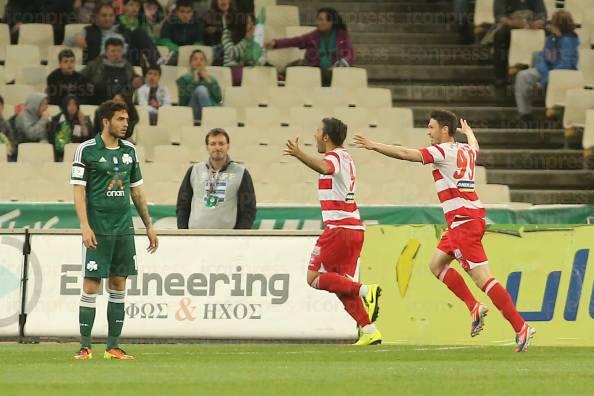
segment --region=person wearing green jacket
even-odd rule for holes
[[[207,62],[205,54],[200,50],[194,50],[190,56],[190,71],[177,80],[179,96],[179,105],[192,107],[195,122],[200,121],[202,114],[202,107],[219,106],[222,100],[222,96],[220,87],[216,79],[208,73],[206,68]]]

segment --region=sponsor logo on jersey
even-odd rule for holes
[[[114,172],[113,177],[108,186],[106,194],[109,197],[124,197],[125,193],[122,179],[121,178],[120,172],[118,172],[118,168],[116,168],[116,172]]]
[[[475,187],[475,182],[471,180],[461,180],[457,182],[457,188],[461,190],[461,191],[465,191],[469,192],[470,191],[474,191]]]

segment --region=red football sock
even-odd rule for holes
[[[473,308],[478,301],[475,298],[472,293],[468,288],[461,275],[454,269],[446,266],[443,271],[439,274],[438,278],[461,300],[465,303],[471,312]]]
[[[359,290],[361,287],[360,283],[352,281],[347,277],[337,273],[330,272],[326,273],[321,273],[312,284],[314,288],[328,291],[329,292],[346,296],[359,296]]]
[[[525,322],[522,317],[516,309],[508,292],[496,279],[490,278],[485,284],[482,289],[490,298],[495,306],[500,310],[503,315],[510,323],[516,332],[519,332],[522,328]]]
[[[353,296],[337,295],[343,304],[345,309],[349,314],[356,322],[359,327],[363,327],[367,325],[371,324],[368,314],[365,308],[361,297],[357,296]]]

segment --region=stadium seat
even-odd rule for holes
[[[48,105],[48,106],[47,110],[50,116],[51,117],[55,116],[61,112],[61,108],[59,106],[55,105]]]
[[[6,49],[5,71],[6,77],[6,81],[11,81],[16,78],[17,70],[24,65],[38,65],[41,61],[38,47],[33,45],[8,45]]]
[[[248,87],[257,88],[261,91],[268,87],[273,87],[277,86],[277,72],[274,67],[260,66],[255,67],[244,67],[243,71],[241,87]]]
[[[154,155],[155,157],[154,149],[156,146],[167,145],[171,143],[171,139],[167,128],[156,126],[139,126],[137,128],[137,136],[136,141],[138,146],[144,148],[145,153],[144,160],[150,162],[154,161]]]
[[[234,158],[248,165],[255,164],[260,164],[266,167],[267,170],[270,164],[280,162],[287,159],[283,155],[282,148],[280,151],[278,148],[265,145],[254,144],[249,146],[241,147],[241,149],[236,149],[232,154]],[[232,140],[231,144],[233,144]]]
[[[67,162],[45,162],[41,167],[40,176],[42,180],[46,180],[53,183],[58,183],[69,184],[70,177],[71,171],[71,163]]]
[[[5,61],[6,57],[6,49],[7,47],[10,43],[10,32],[9,25],[7,24],[2,23],[1,25],[0,23],[0,61]]]
[[[566,91],[565,108],[563,116],[563,128],[584,127],[585,123],[586,111],[589,109],[594,109],[594,90],[577,88],[579,89],[571,89]]]
[[[582,145],[584,149],[589,149],[594,147],[594,108],[586,111],[586,118],[583,136],[582,141]]]
[[[545,34],[544,30],[518,29],[513,29],[511,32],[511,41],[508,60],[508,66],[514,66],[518,64],[531,66],[534,52],[541,51],[544,46],[545,40]]]
[[[360,88],[355,91],[355,95],[354,100],[356,106],[368,108],[370,112],[374,112],[381,108],[388,108],[392,106],[392,97],[391,90],[386,88]]]
[[[583,27],[575,29],[575,33],[579,36],[580,44],[579,48],[582,49],[590,49],[591,47],[590,34],[590,28],[586,26]]]
[[[0,162],[0,174],[3,176],[0,179],[0,183],[5,183],[10,186],[23,180],[32,180],[38,177],[39,171],[39,164],[24,163],[8,162]],[[1,187],[0,191],[3,190]]]
[[[288,64],[294,61],[298,60],[303,59],[304,50],[300,50],[296,48],[284,48],[282,49],[273,49],[267,51],[267,62],[272,65],[276,68],[278,72],[284,72]],[[278,36],[269,36],[272,37],[280,37]]]
[[[474,13],[474,22],[475,26],[479,26],[483,24],[492,24],[495,22],[494,19],[493,6],[494,0],[476,0],[475,8]]]
[[[267,5],[265,9],[266,15],[266,19],[265,21],[266,25],[279,26],[285,27],[288,26],[296,26],[300,25],[299,16],[299,7],[295,6],[279,5]]]
[[[161,77],[160,82],[169,92],[173,104],[178,104],[179,98],[178,87],[176,82],[178,78],[187,72],[186,68],[175,66],[161,65]]]
[[[286,37],[295,37],[304,35],[310,33],[315,30],[316,30],[316,26],[286,26],[285,30],[286,34]]]
[[[135,107],[138,114],[139,118],[138,126],[145,125],[147,126],[150,125],[150,118],[148,109],[144,106],[136,105]]]
[[[21,143],[18,147],[18,156],[17,161],[20,163],[27,163],[38,164],[46,162],[53,162],[54,160],[53,146],[49,143]]]
[[[9,104],[5,102],[4,105],[4,110],[2,113],[3,117],[7,120],[8,119],[13,115],[15,110],[14,105],[10,104]]]
[[[77,148],[79,145],[79,143],[67,143],[64,148],[64,154],[63,161],[70,164],[73,161],[75,152]]]
[[[276,4],[276,0],[254,0],[254,12],[256,17],[258,17],[258,16],[264,7],[277,5]]]
[[[181,128],[185,126],[193,126],[193,115],[191,107],[179,106],[166,106],[159,109],[158,120],[157,125],[168,130],[171,142],[176,143],[180,143],[180,136]]]
[[[204,149],[205,145],[204,139],[207,132],[206,128],[191,126],[183,126],[181,132],[181,138],[180,145],[186,147],[192,154],[199,152]]]
[[[232,87],[232,76],[230,67],[218,66],[208,66],[207,69],[208,73],[211,73],[216,79],[220,86],[221,90],[223,90],[228,87]]]
[[[145,181],[146,185],[150,184],[163,182],[176,183],[178,189],[187,171],[191,165],[187,164],[172,164],[168,166],[163,166],[163,164],[153,163],[149,163],[142,165],[141,169],[144,181]]]
[[[212,47],[208,46],[198,45],[185,45],[179,47],[178,54],[178,66],[186,67],[186,68],[190,66],[190,61],[189,63],[191,53],[195,50],[201,50],[205,54],[207,63],[208,66],[212,65],[213,57],[213,51]]]
[[[583,81],[583,76],[580,70],[552,70],[549,74],[549,82],[547,86],[546,92],[545,105],[547,109],[551,109],[556,106],[564,106],[566,91],[575,88],[582,88],[584,84]]]
[[[547,19],[550,20],[553,14],[556,10],[556,4],[557,0],[544,0],[545,7],[547,14]]]
[[[592,6],[591,0],[564,0],[564,9],[570,12],[576,24],[581,24],[586,21],[583,18],[586,13],[587,9]]]
[[[24,202],[54,202],[59,201],[64,202],[73,200],[72,186],[67,183],[68,182],[56,183],[46,180],[36,180],[33,182],[29,181],[17,182],[13,187],[16,200]]]
[[[186,147],[180,146],[175,146],[167,144],[168,145],[158,145],[154,147],[154,153],[153,162],[159,164],[188,164],[192,161],[192,156],[190,152]],[[198,155],[194,155],[195,157]]]
[[[147,201],[157,204],[166,205],[176,205],[177,197],[180,185],[180,182],[162,182],[151,183],[147,183],[145,186]]]
[[[17,70],[15,83],[23,85],[29,85],[33,87],[35,92],[46,92],[48,70],[47,66],[41,65],[24,65]]]
[[[271,107],[250,107],[246,109],[246,126],[253,128],[260,128],[265,130],[269,128],[274,129],[281,127],[281,117],[280,112],[277,108]]]
[[[8,155],[6,146],[5,144],[1,144],[0,147],[0,163],[4,163],[7,162],[7,155]]]
[[[289,125],[292,127],[297,128],[303,131],[308,132],[314,133],[318,128],[323,118],[325,118],[325,114],[323,110],[318,108],[294,107],[290,109],[290,120]]]
[[[351,108],[337,107],[334,111],[334,116],[346,124],[349,136],[351,136],[359,131],[363,130],[369,127],[370,123],[369,116],[369,111],[365,108]]]
[[[351,90],[355,90],[367,87],[368,83],[367,70],[363,68],[353,67],[337,67],[333,69],[331,86]]]
[[[320,69],[316,67],[297,66],[287,68],[286,73],[286,87],[307,88],[317,88],[321,87],[321,74]]]
[[[325,114],[326,117],[331,117],[334,113],[334,109],[338,107],[343,107],[347,108],[352,100],[353,99],[346,89],[333,87],[326,87],[322,88],[317,88],[313,89],[310,101],[312,107],[321,109]]]
[[[401,128],[397,130],[396,129],[395,134],[398,144],[406,147],[415,149],[423,147],[430,145],[430,141],[427,135],[427,128]]]
[[[5,102],[14,105],[14,106],[25,103],[27,97],[31,94],[35,92],[35,87],[30,85],[18,84],[11,84],[0,87],[0,93],[3,92]]]
[[[58,68],[59,64],[58,56],[61,51],[65,49],[69,49],[73,51],[75,55],[75,65],[82,65],[83,55],[82,49],[77,47],[68,47],[64,45],[51,45],[48,50],[48,71],[51,72],[57,68]]]
[[[231,107],[237,109],[237,121],[244,124],[246,120],[245,108],[258,106],[260,102],[257,95],[258,91],[266,93],[268,92],[263,89],[258,90],[257,88],[247,87],[227,87],[224,91],[223,101],[225,107]]]
[[[76,35],[80,34],[86,26],[89,26],[86,24],[77,23],[74,23],[70,24],[66,24],[65,27],[64,39],[63,44],[67,46],[74,46],[74,43]]]
[[[390,107],[388,108],[384,108],[377,110],[377,127],[393,128],[397,133],[399,129],[404,128],[413,128],[414,126],[412,109],[406,108],[402,108]]]
[[[245,147],[254,145],[267,144],[268,140],[266,137],[266,133],[262,133],[262,130],[258,128],[244,127],[235,127],[231,128],[227,128],[226,131],[229,134],[231,147],[235,148],[237,152],[241,151]],[[204,145],[204,139],[203,142]]]
[[[487,204],[505,204],[511,202],[509,187],[507,185],[493,184],[476,184],[475,190],[479,196],[482,203]]]
[[[21,45],[33,45],[38,46],[41,60],[47,61],[48,57],[48,48],[54,44],[53,37],[53,29],[51,24],[27,23],[22,23],[19,29],[18,44]]]
[[[300,107],[305,105],[307,101],[306,98],[306,94],[305,89],[288,87],[273,87],[268,90],[268,95],[267,105],[278,108],[281,114],[283,121],[288,123],[290,119],[290,109],[293,107]]]
[[[474,177],[475,183],[480,184],[486,184],[487,182],[487,175],[486,168],[483,166],[476,166],[475,169],[475,173]]]
[[[584,85],[591,88],[594,88],[594,50],[590,49],[579,49],[579,57],[578,68],[582,73],[584,81]]]
[[[233,108],[227,107],[216,107],[211,107],[203,108],[201,126],[207,129],[218,128],[226,128],[233,127],[237,126],[237,110]]]
[[[84,105],[80,105],[80,111],[82,111],[84,115],[89,117],[92,123],[93,122],[94,122],[95,113],[98,107],[97,105],[86,105],[82,104]]]

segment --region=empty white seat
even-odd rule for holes
[[[79,145],[79,143],[67,143],[64,147],[64,154],[63,159],[64,163],[70,163],[73,161],[75,152],[77,148]]]
[[[290,109],[293,107],[298,107],[303,106],[307,103],[305,90],[300,88],[288,87],[273,87],[268,89],[268,94],[267,105],[278,108],[283,118],[283,122],[290,120]]]
[[[396,130],[396,131],[401,128],[413,128],[414,124],[413,114],[412,109],[408,108],[403,108],[391,107],[389,108],[382,108],[377,111],[377,126],[380,127],[392,128]]]
[[[53,162],[54,160],[53,146],[48,143],[21,143],[18,147],[18,156],[17,161],[20,163],[35,163],[35,164],[47,162]]]
[[[363,107],[367,108],[371,111],[375,111],[380,108],[388,108],[392,106],[392,97],[391,90],[386,88],[359,88],[355,93],[355,104],[359,107]]]
[[[286,73],[286,86],[290,87],[305,88],[316,88],[321,87],[321,74],[320,69],[316,67],[300,66],[295,66],[287,68]]]
[[[584,81],[584,85],[593,88],[594,86],[594,50],[590,49],[580,49],[579,52],[578,71],[579,69],[582,73]]]
[[[140,125],[136,128],[137,134],[136,140],[138,147],[144,147],[144,160],[149,162],[154,161],[154,148],[157,146],[166,145],[170,144],[171,139],[167,128],[156,126],[150,126]]]
[[[507,185],[491,184],[477,184],[476,187],[477,194],[478,194],[482,203],[489,204],[505,204],[511,201],[509,188]]]
[[[316,88],[311,91],[312,93],[310,100],[311,105],[315,108],[319,108],[325,112],[326,116],[332,116],[336,107],[348,107],[353,98],[346,89],[334,87],[325,87],[323,88]]]
[[[160,84],[165,87],[166,87],[169,92],[170,96],[172,100],[172,103],[177,104],[179,100],[179,96],[177,82],[176,84],[177,79],[187,72],[187,68],[175,66],[163,65],[161,67],[161,75]]]
[[[5,102],[14,105],[14,106],[25,103],[27,97],[31,94],[35,92],[35,87],[30,85],[20,84],[11,84],[0,87],[0,92],[3,92]]]
[[[218,66],[208,66],[207,71],[214,76],[218,83],[221,89],[223,90],[227,87],[232,87],[232,76],[230,67]]]
[[[516,64],[531,65],[534,52],[541,51],[544,46],[545,40],[545,34],[544,30],[520,29],[513,29],[511,32],[511,40],[508,61],[509,66],[515,66]]]
[[[42,60],[48,60],[48,48],[54,44],[53,39],[53,29],[51,24],[24,23],[20,25],[19,31],[18,44],[34,45],[39,48],[39,52]]]
[[[181,135],[181,140],[180,144],[188,149],[192,153],[197,152],[205,146],[205,137],[207,130],[202,127],[190,126],[186,126],[182,128]]]
[[[223,98],[224,106],[235,108],[237,111],[237,118],[240,123],[245,123],[245,108],[257,106],[260,102],[257,95],[258,89],[250,87],[241,87],[227,87],[224,91],[224,96]],[[260,87],[260,92],[267,92]]]
[[[27,85],[32,86],[35,92],[45,92],[47,84],[47,80],[48,70],[47,66],[41,65],[24,65],[18,69],[15,82],[16,84]]]
[[[289,123],[291,127],[297,128],[308,133],[310,132],[313,134],[318,128],[322,120],[322,119],[326,117],[324,111],[318,108],[294,107],[290,109],[290,121]]]
[[[246,126],[254,128],[260,128],[264,129],[269,128],[281,128],[281,118],[280,111],[273,107],[250,107],[246,109]]]
[[[181,129],[185,126],[193,126],[193,115],[191,107],[179,106],[164,106],[159,109],[157,125],[168,130],[172,142],[179,143]]]
[[[10,34],[9,25],[7,24],[2,23],[1,25],[0,23],[0,61],[4,61],[6,57],[6,48],[10,43]]]
[[[188,164],[192,161],[192,156],[190,152],[187,148],[182,146],[164,145],[159,145],[154,147],[154,155],[153,162],[157,163],[168,164]]]
[[[368,128],[370,124],[369,113],[367,109],[358,107],[359,108],[336,108],[334,112],[334,117],[340,120],[347,125],[347,133],[351,136],[361,130]]]
[[[586,118],[583,136],[582,140],[582,144],[584,149],[589,149],[594,147],[594,109],[586,110]]]
[[[5,73],[6,77],[6,81],[10,81],[16,78],[17,70],[24,65],[35,65],[40,64],[41,60],[38,47],[33,45],[8,45],[6,48]]]
[[[273,87],[277,86],[277,72],[276,68],[272,67],[262,66],[258,66],[254,67],[243,67],[241,87],[250,87],[257,88],[261,90],[267,87]]]
[[[351,90],[356,89],[366,88],[368,83],[367,70],[363,68],[351,67],[337,67],[333,69],[332,78],[332,87],[342,88]]]
[[[585,123],[586,113],[587,109],[594,109],[594,90],[588,89],[588,90],[579,88],[577,89],[571,89],[566,91],[565,108],[563,116],[563,128],[580,127],[584,127]]]
[[[202,126],[208,129],[217,128],[224,128],[233,127],[237,126],[237,110],[233,108],[227,107],[216,107],[211,107],[203,108],[202,115],[201,126]]]
[[[552,70],[549,74],[549,82],[547,86],[546,93],[545,104],[548,109],[552,108],[555,106],[565,106],[565,99],[566,91],[570,89],[583,87],[583,76],[580,70]]]
[[[494,0],[476,0],[474,12],[474,24],[477,26],[484,24],[491,24],[495,23],[494,18],[493,6]]]
[[[296,26],[300,25],[299,18],[299,7],[295,6],[281,5],[267,5],[265,9],[266,15],[266,25],[281,26],[283,27],[288,26]]]

